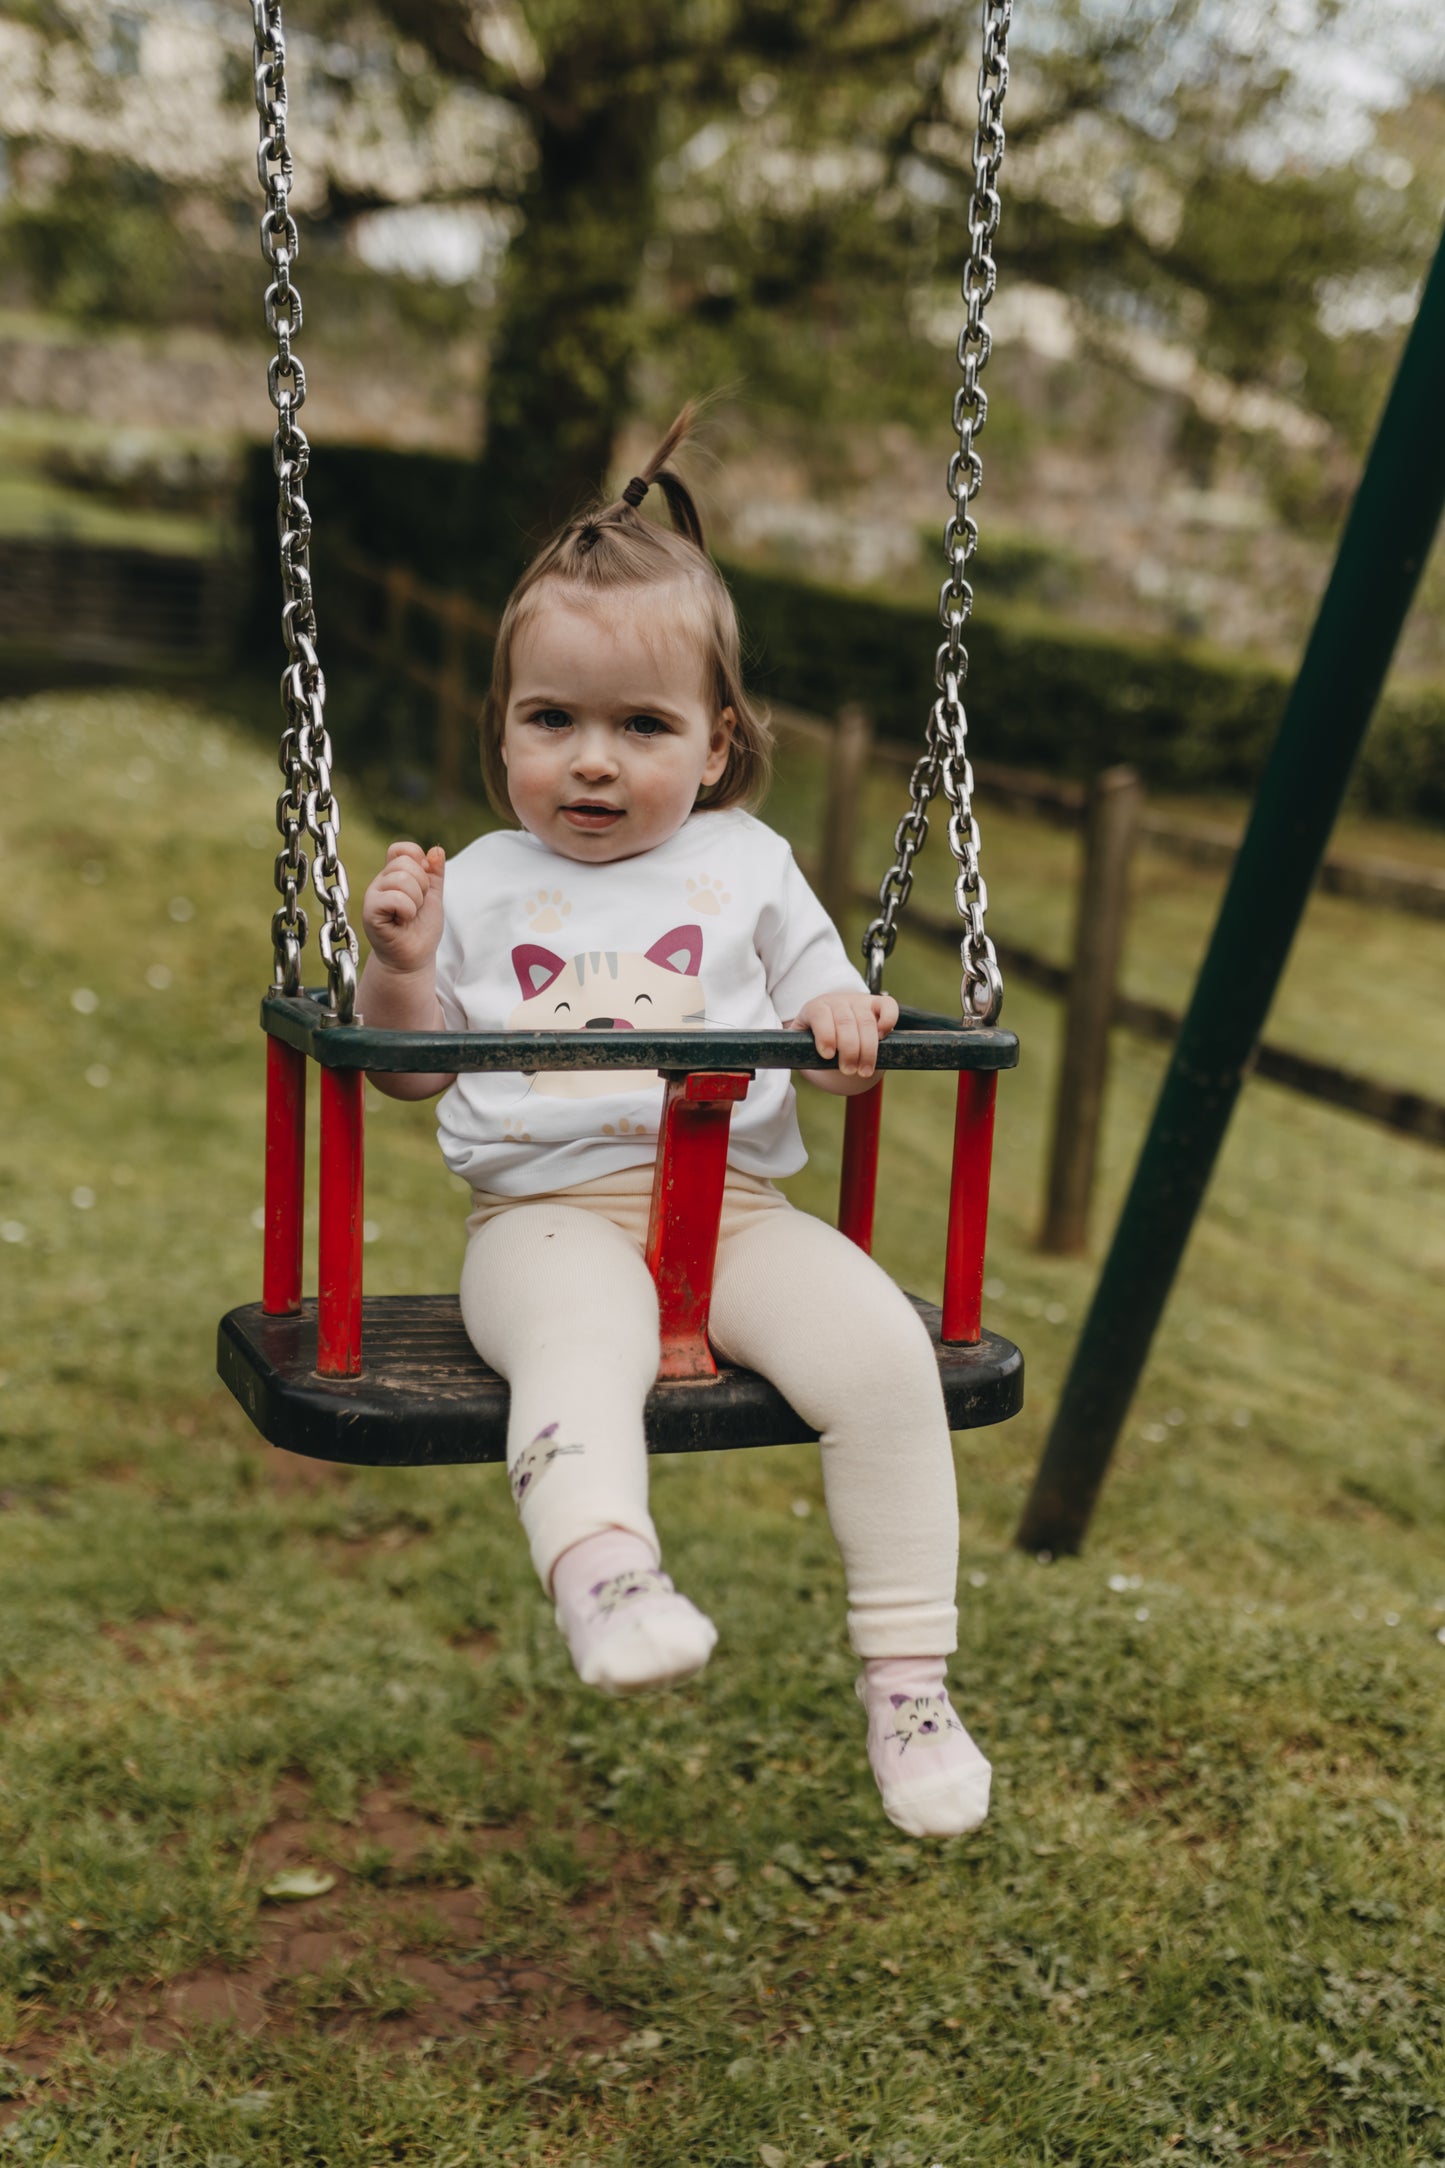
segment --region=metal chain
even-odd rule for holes
[[[278,484],[278,537],[283,598],[282,629],[289,660],[280,684],[286,719],[277,756],[287,787],[277,802],[276,823],[284,845],[275,862],[275,885],[283,900],[272,921],[275,984],[287,993],[299,993],[308,919],[299,902],[309,872],[302,831],[313,843],[312,881],[325,913],[318,944],[328,972],[332,1014],[339,1022],[353,1020],[359,946],[347,919],[348,880],[336,845],[341,819],[331,782],[332,749],[324,718],[325,684],[318,657],[309,557],[312,521],[304,493],[310,445],[296,418],[306,396],[305,373],[291,343],[302,327],[302,299],[290,276],[299,251],[299,234],[288,205],[295,170],[288,142],[284,36],[280,0],[251,0],[255,49],[255,99],[261,122],[256,171],[267,203],[260,229],[262,252],[273,274],[263,306],[277,349],[268,367],[268,392],[277,417],[272,460]]]
[[[1013,0],[983,0],[983,57],[978,78],[979,119],[973,142],[973,186],[968,219],[970,251],[960,287],[967,312],[956,351],[963,378],[952,408],[959,446],[949,461],[947,484],[954,508],[943,533],[948,572],[939,594],[939,620],[947,636],[936,651],[934,677],[938,695],[929,716],[925,750],[911,774],[909,808],[894,833],[895,859],[879,888],[880,915],[867,927],[863,947],[869,988],[880,991],[883,965],[895,946],[898,916],[913,889],[913,861],[928,835],[928,807],[941,786],[949,806],[948,843],[958,866],[954,902],[963,920],[961,1002],[965,1022],[992,1025],[1000,1011],[1004,989],[994,949],[984,927],[988,893],[978,865],[979,831],[972,810],[973,776],[967,753],[967,722],[961,695],[969,661],[961,635],[972,612],[973,590],[964,573],[977,548],[978,527],[969,509],[982,484],[982,464],[975,444],[986,423],[987,396],[979,380],[993,344],[982,314],[996,292],[997,273],[992,251],[1002,213],[997,181],[1006,143],[1001,114],[1008,81],[1007,43]]]

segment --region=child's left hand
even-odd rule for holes
[[[819,1054],[827,1059],[837,1053],[837,1071],[805,1072],[815,1081],[837,1087],[836,1076],[868,1080],[874,1075],[879,1041],[896,1026],[899,1015],[898,1003],[891,994],[870,995],[849,991],[813,997],[790,1023],[789,1028],[811,1030]]]

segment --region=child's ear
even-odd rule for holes
[[[704,785],[711,785],[720,779],[726,767],[731,750],[736,720],[735,712],[730,704],[722,709],[713,730],[708,758],[703,772],[702,781]]]

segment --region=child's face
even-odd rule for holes
[[[719,779],[727,763],[732,715],[715,713],[708,699],[697,638],[662,588],[579,607],[559,593],[546,595],[514,641],[511,686],[501,748],[512,806],[523,826],[562,856],[596,864],[621,860],[655,848],[678,830],[692,811],[700,788]]]

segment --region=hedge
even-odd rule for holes
[[[1099,631],[986,597],[986,578],[977,616],[969,629],[971,723],[980,756],[1076,777],[1127,760],[1158,788],[1249,790],[1254,786],[1288,690],[1289,674],[1258,658],[1230,655],[1197,643],[1147,640]],[[742,619],[751,682],[762,695],[827,714],[851,699],[865,704],[882,734],[918,739],[930,699],[938,623],[929,607],[880,599],[730,562],[723,565]],[[335,562],[347,546],[380,562],[405,562],[423,580],[442,587],[473,588],[485,529],[473,464],[443,457],[358,446],[326,446],[307,483],[318,537],[314,558],[324,661],[345,658],[348,609],[360,606]],[[1445,685],[1388,689],[1367,738],[1352,792],[1356,802],[1378,812],[1445,822]],[[276,648],[275,486],[267,453],[249,463],[245,508],[252,572],[247,638],[251,654]],[[395,698],[388,727],[382,688],[368,700],[345,702],[365,751],[396,744]],[[407,701],[406,735],[413,741],[427,730],[424,708]]]

